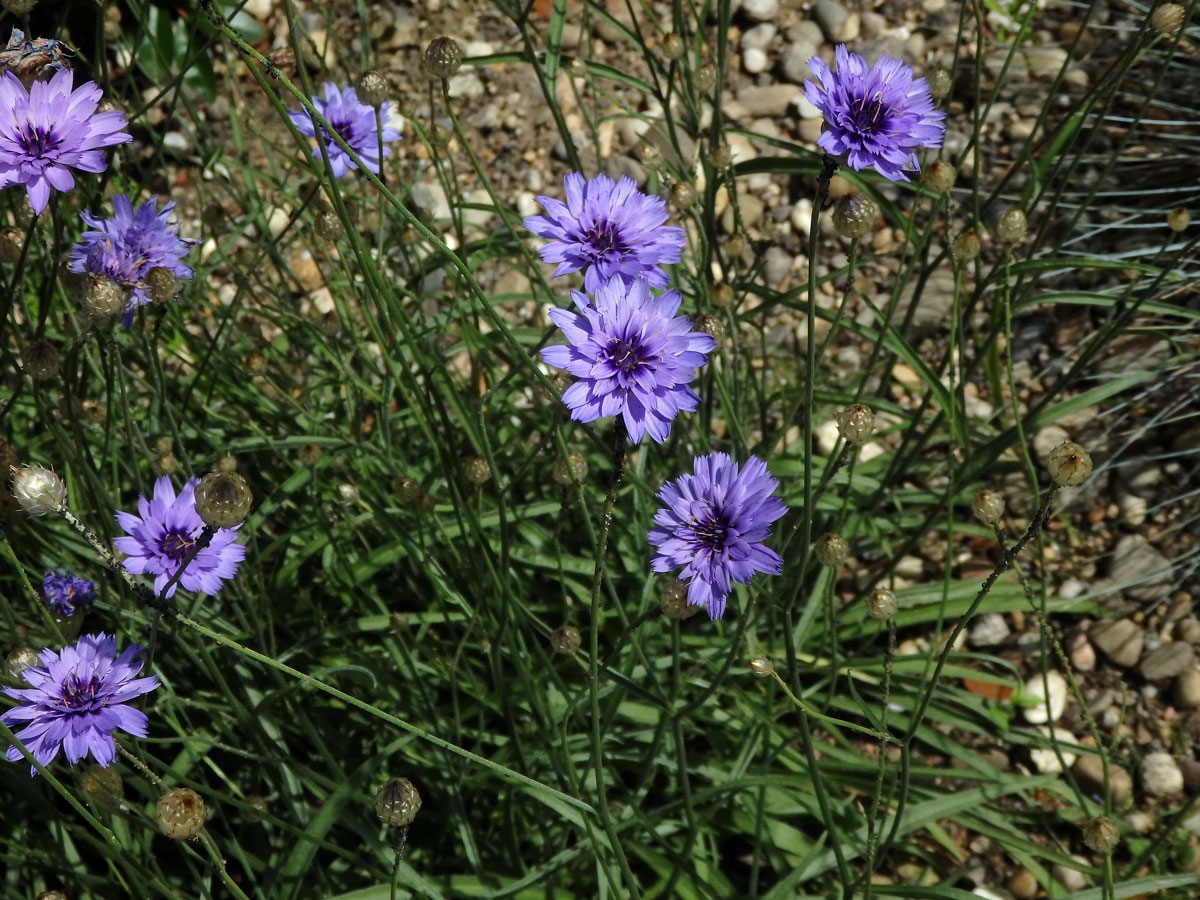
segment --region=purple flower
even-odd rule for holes
[[[378,174],[380,170],[380,141],[375,109],[360,102],[354,87],[348,87],[339,92],[335,83],[328,82],[323,85],[324,99],[312,97],[312,103],[334,130],[364,161],[371,172]],[[326,146],[333,175],[339,177],[358,167],[332,139],[326,138]],[[288,112],[293,125],[304,135],[316,137],[314,121],[306,110]],[[383,124],[382,141],[389,142],[399,140],[400,134],[387,123],[392,104],[384,103],[380,108],[380,120]],[[321,159],[320,147],[314,149],[313,156]],[[383,147],[383,156],[390,156],[390,148]]]
[[[624,177],[615,183],[603,174],[586,181],[580,173],[570,173],[564,181],[567,204],[543,195],[537,198],[548,215],[525,217],[525,228],[552,242],[539,249],[543,261],[559,263],[551,277],[558,277],[584,268],[584,290],[595,291],[617,274],[630,283],[639,276],[657,288],[667,287],[668,277],[659,264],[679,262],[685,242],[683,228],[663,225],[667,216],[662,198],[641,193],[632,179]]]
[[[50,764],[61,748],[72,765],[90,753],[100,766],[109,766],[116,753],[111,731],[118,728],[139,738],[147,734],[147,716],[140,711],[126,706],[127,702],[160,686],[156,676],[135,678],[144,662],[137,658],[144,648],[134,643],[116,657],[116,637],[104,634],[81,636],[74,646],[64,647],[59,653],[44,648],[39,655],[42,665],[25,668],[21,674],[31,688],[2,688],[3,692],[21,703],[0,715],[0,720],[12,730],[20,722],[30,723],[15,735],[42,766]],[[15,745],[6,751],[8,761],[23,759]],[[31,776],[38,774],[31,766]]]
[[[622,415],[631,441],[637,443],[646,432],[659,444],[667,439],[672,418],[681,410],[694,410],[699,399],[689,386],[697,367],[704,365],[715,343],[709,335],[693,331],[687,316],[676,316],[682,297],[674,290],[652,297],[647,282],[640,278],[629,284],[616,275],[595,292],[594,306],[582,292],[571,292],[579,313],[551,307],[548,314],[570,343],[544,348],[542,358],[548,363],[571,373],[579,379],[565,391],[562,398],[576,421],[589,422],[603,416]]]
[[[15,76],[7,72],[0,76],[0,188],[24,183],[33,212],[40,214],[47,204],[51,188],[65,192],[75,187],[69,167],[93,173],[103,172],[107,165],[100,148],[131,141],[131,136],[123,131],[127,123],[122,113],[115,111],[96,113],[102,91],[91,81],[72,91],[73,74],[70,69],[61,69],[47,82],[35,82],[28,91]]]
[[[180,261],[195,242],[178,237],[178,225],[169,220],[175,204],[169,201],[159,213],[155,199],[147,200],[134,211],[130,198],[123,193],[113,196],[114,215],[112,219],[99,219],[86,210],[80,216],[94,230],[84,231],[80,242],[74,245],[69,255],[69,269],[73,272],[108,277],[130,291],[130,303],[123,317],[123,324],[129,328],[137,307],[151,302],[144,289],[143,280],[152,267],[169,268],[179,279],[192,279],[193,268]]]
[[[693,475],[683,475],[662,487],[656,496],[667,506],[657,511],[647,539],[657,548],[650,567],[660,573],[683,567],[682,579],[690,579],[687,601],[690,606],[704,606],[712,619],[721,617],[733,582],[748,583],[755,571],[779,575],[782,561],[778,555],[761,544],[770,535],[769,526],[786,512],[786,506],[773,494],[778,484],[759,457],[751,456],[742,469],[723,452],[695,458]]]
[[[155,482],[153,498],[150,502],[142,495],[138,501],[138,515],[118,511],[115,515],[117,522],[129,536],[115,538],[114,545],[127,556],[123,563],[125,570],[135,574],[154,574],[154,591],[159,594],[178,570],[181,562],[194,548],[206,526],[195,509],[194,489],[200,482],[195,478],[188,479],[177,497],[168,476],[162,476]],[[244,546],[233,541],[238,526],[232,529],[220,528],[215,530],[210,541],[186,567],[180,579],[164,596],[171,597],[178,586],[210,595],[216,595],[223,580],[232,578],[245,554]]]
[[[925,78],[915,78],[912,69],[901,61],[882,55],[869,70],[863,58],[847,51],[844,44],[836,48],[836,74],[817,56],[809,60],[810,70],[817,76],[818,82],[805,81],[806,98],[821,111],[826,127],[816,143],[831,156],[845,157],[850,167],[857,170],[873,167],[884,177],[893,181],[908,181],[901,168],[920,169],[915,147],[941,147],[944,131],[944,113],[935,110]]]
[[[49,570],[45,572],[43,584],[43,593],[50,610],[56,614],[68,617],[73,615],[77,607],[92,604],[95,599],[94,582],[69,573],[56,570]]]

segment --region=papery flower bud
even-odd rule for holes
[[[422,799],[417,789],[408,778],[391,778],[378,789],[375,799],[375,811],[380,821],[389,826],[407,826],[414,820],[422,805]]]
[[[482,485],[491,479],[492,475],[490,467],[486,458],[481,456],[469,456],[464,463],[464,469],[467,480],[476,485]]]
[[[197,836],[204,826],[207,814],[205,802],[201,795],[192,789],[185,787],[175,787],[167,791],[158,801],[155,812],[155,822],[161,833],[167,837],[176,840],[187,840]]]
[[[663,40],[660,49],[663,57],[669,61],[676,61],[682,57],[686,48],[683,40],[679,35],[672,32],[667,34]]]
[[[695,198],[695,193],[692,187],[688,183],[681,181],[676,181],[671,186],[669,192],[669,197],[670,201],[677,209],[682,210],[690,209],[694,202]]]
[[[875,412],[865,404],[855,403],[845,407],[837,413],[837,422],[839,433],[848,443],[861,447],[869,441],[874,431],[875,423]]]
[[[338,484],[335,488],[335,498],[340,505],[345,506],[353,506],[358,504],[361,500],[361,493],[356,485],[346,482]]]
[[[356,85],[356,93],[360,101],[367,106],[379,107],[387,100],[388,92],[387,80],[380,72],[373,70],[368,70],[360,76]]]
[[[980,241],[975,233],[969,231],[961,234],[954,238],[950,247],[950,254],[955,263],[962,265],[973,260],[979,255],[981,248]]]
[[[1027,226],[1026,217],[1022,210],[1015,208],[1010,208],[1001,215],[998,221],[996,231],[1001,240],[1010,243],[1017,243],[1025,237]]]
[[[552,631],[549,639],[553,650],[559,654],[568,655],[572,654],[580,648],[582,641],[581,633],[576,627],[569,625],[562,625]]]
[[[242,523],[252,506],[253,495],[244,477],[235,472],[211,472],[203,477],[195,489],[195,511],[206,524],[213,528],[232,528]]]
[[[1150,14],[1151,26],[1163,35],[1170,35],[1177,31],[1182,26],[1186,11],[1183,5],[1169,2],[1158,5]]]
[[[81,297],[83,306],[95,317],[103,319],[120,314],[129,306],[130,292],[112,279],[100,276],[90,278]]]
[[[57,890],[47,890],[38,894],[35,900],[70,900],[64,892]],[[31,1],[28,5],[32,7],[33,3]]]
[[[1170,230],[1177,232],[1181,232],[1187,229],[1191,221],[1190,211],[1184,207],[1178,207],[1171,210],[1167,216],[1167,224]]]
[[[1083,828],[1083,840],[1086,846],[1095,852],[1106,856],[1111,854],[1120,841],[1120,833],[1119,828],[1113,820],[1104,816],[1099,816],[1088,821]]]
[[[173,299],[178,295],[180,287],[180,281],[177,275],[169,267],[157,266],[150,269],[144,277],[144,287],[151,300],[158,302],[165,302]]]
[[[839,568],[849,556],[850,550],[848,542],[837,533],[825,533],[818,538],[815,547],[815,553],[818,560],[821,564],[834,568]]]
[[[656,146],[648,142],[644,141],[638,144],[637,151],[638,159],[643,168],[649,171],[654,171],[658,169],[662,163],[661,153]]]
[[[415,479],[406,476],[397,478],[393,486],[394,493],[399,504],[406,505],[413,503],[420,497],[422,492],[420,485]]]
[[[930,70],[925,76],[930,92],[931,97],[936,100],[944,99],[949,94],[952,87],[952,77],[949,71],[941,67],[937,67]]]
[[[723,324],[717,317],[706,314],[698,317],[695,321],[695,328],[708,334],[719,343],[724,334],[725,329]]]
[[[13,467],[11,469],[14,497],[25,512],[33,516],[41,516],[60,511],[65,507],[66,488],[61,478],[51,470],[38,466]]]
[[[938,193],[946,193],[953,185],[957,174],[954,166],[944,160],[938,159],[928,166],[920,178],[923,184]]]
[[[162,475],[173,475],[178,471],[179,463],[177,458],[170,452],[166,452],[156,457],[153,464],[157,474]]]
[[[688,606],[687,601],[688,588],[686,583],[672,579],[664,583],[659,595],[659,607],[663,615],[669,618],[679,620],[686,620],[700,611],[701,606]]]
[[[1004,495],[998,491],[986,489],[981,489],[973,497],[971,506],[974,516],[985,525],[993,528],[1000,524],[1005,511],[1005,502]]]
[[[447,79],[454,75],[460,68],[463,57],[463,47],[451,37],[442,36],[433,40],[425,50],[424,59],[424,67],[429,73],[438,78]]]
[[[717,80],[717,71],[715,67],[712,63],[706,62],[696,68],[693,75],[693,84],[696,90],[701,93],[705,93],[712,89],[715,85]]]
[[[712,164],[717,170],[722,171],[728,168],[732,163],[732,156],[729,146],[723,143],[718,143],[712,147],[710,155],[710,160]]]
[[[1066,441],[1052,450],[1047,458],[1047,467],[1055,484],[1061,487],[1076,486],[1086,481],[1092,472],[1093,462],[1087,451],[1077,443]]]
[[[8,264],[15,264],[19,261],[25,245],[25,231],[14,227],[7,227],[0,230],[0,262]]]
[[[96,764],[89,764],[84,770],[81,776],[81,786],[90,801],[107,805],[119,805],[123,795],[123,779],[114,765],[103,767]]]
[[[299,448],[298,457],[301,464],[307,467],[315,466],[322,456],[323,452],[322,448],[318,445],[313,443],[305,443]]]
[[[867,597],[866,606],[867,615],[871,618],[878,620],[889,620],[895,617],[898,607],[895,593],[888,588],[878,587]]]
[[[774,667],[771,659],[767,657],[755,657],[750,660],[749,667],[752,674],[756,677],[764,678],[770,676],[774,671]]]
[[[24,685],[23,673],[25,669],[41,664],[36,652],[31,647],[18,647],[9,652],[5,659],[5,677],[12,683]]]
[[[712,303],[716,308],[721,309],[729,307],[732,303],[734,299],[734,294],[732,289],[727,282],[719,282],[713,286],[711,294]]]
[[[61,362],[60,354],[56,345],[51,342],[43,340],[36,340],[29,343],[22,354],[21,361],[22,367],[32,380],[36,382],[44,382],[52,379],[59,373]]]
[[[343,233],[342,223],[335,212],[331,210],[324,210],[317,214],[314,221],[314,229],[320,238],[332,242],[339,239]]]
[[[575,451],[570,451],[566,457],[560,456],[555,459],[552,471],[552,477],[558,483],[565,486],[576,484],[582,484],[586,479],[588,472],[588,464],[582,455]]]
[[[854,239],[860,238],[872,229],[879,212],[876,204],[870,199],[860,194],[846,194],[836,202],[832,215],[832,219],[835,231],[843,237]]]

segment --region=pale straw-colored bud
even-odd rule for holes
[[[207,814],[205,801],[200,794],[188,787],[175,787],[167,791],[158,801],[155,812],[155,822],[161,833],[167,837],[176,840],[187,840],[197,836],[204,826]]]
[[[975,232],[967,231],[955,237],[950,245],[950,254],[955,263],[962,265],[974,260],[980,254],[981,244]]]
[[[195,510],[202,520],[212,528],[233,528],[244,521],[253,503],[253,495],[244,477],[235,472],[224,472],[216,471],[204,476],[195,490]]]
[[[157,266],[150,269],[146,274],[144,281],[145,291],[152,301],[165,302],[173,299],[178,295],[180,287],[180,281],[177,275],[168,267]]]
[[[565,655],[573,654],[580,648],[582,641],[581,633],[576,627],[565,624],[553,630],[550,636],[551,647],[557,653]]]
[[[679,620],[686,620],[700,611],[700,606],[691,606],[687,604],[688,585],[684,582],[673,579],[664,582],[659,595],[659,607],[663,615],[669,618]]]
[[[973,497],[971,506],[974,516],[985,525],[993,528],[999,525],[1005,513],[1005,502],[1004,495],[998,491],[987,489],[980,489]]]
[[[846,194],[836,202],[832,215],[833,226],[836,232],[843,237],[857,239],[868,233],[873,227],[879,212],[877,205],[871,199],[860,194]]]
[[[717,80],[717,71],[715,66],[711,62],[706,62],[697,67],[693,75],[693,84],[697,91],[701,93],[705,93],[712,89],[716,84]]]
[[[379,107],[387,100],[388,92],[388,86],[386,78],[379,72],[374,70],[368,70],[360,76],[356,85],[356,93],[360,101],[367,106]]]
[[[769,658],[764,656],[752,658],[749,664],[750,671],[756,677],[762,678],[769,677],[774,671],[773,661]]]
[[[836,417],[839,433],[848,443],[861,447],[869,441],[874,431],[875,423],[875,413],[870,407],[860,403],[854,403],[843,408],[838,412]]]
[[[956,176],[956,171],[953,165],[943,160],[939,159],[932,162],[922,175],[921,182],[936,193],[945,193],[953,186]]]
[[[685,44],[683,40],[679,35],[672,32],[667,34],[663,40],[660,48],[662,56],[669,61],[677,61],[682,57],[685,51]]]
[[[952,86],[952,77],[950,72],[944,68],[937,67],[930,70],[925,77],[930,90],[931,97],[936,100],[944,99],[950,93]]]
[[[588,465],[586,459],[576,451],[570,451],[566,457],[560,456],[555,459],[552,471],[552,477],[558,484],[566,486],[584,483],[588,473]]]
[[[1093,462],[1088,452],[1080,445],[1071,441],[1066,441],[1052,450],[1047,458],[1047,467],[1055,484],[1061,487],[1077,486],[1085,482],[1092,472]]]
[[[82,303],[86,310],[97,318],[103,319],[117,315],[125,311],[130,301],[130,292],[114,280],[101,276],[90,278],[81,295]]]
[[[463,58],[463,48],[455,39],[446,36],[442,36],[433,40],[426,49],[424,56],[424,69],[437,78],[447,79],[454,75],[460,68]]]
[[[821,564],[832,568],[839,568],[850,555],[850,548],[848,543],[841,535],[834,533],[825,533],[818,538],[815,547],[816,557]]]
[[[1113,820],[1104,816],[1099,816],[1088,821],[1083,827],[1083,840],[1086,846],[1095,852],[1105,856],[1111,855],[1120,841],[1120,833],[1119,828]]]
[[[1167,224],[1170,230],[1177,232],[1181,232],[1187,229],[1191,222],[1190,211],[1184,207],[1178,207],[1171,210],[1167,216]]]
[[[391,778],[378,789],[375,799],[375,811],[380,821],[389,826],[407,826],[414,820],[422,805],[422,799],[417,789],[408,778]]]
[[[14,497],[25,512],[33,516],[42,516],[60,511],[65,508],[66,488],[61,478],[51,470],[38,466],[12,466],[11,471]]]
[[[889,620],[895,617],[898,608],[896,596],[892,590],[884,587],[878,587],[867,597],[866,606],[867,615],[871,618],[878,620]]]
[[[1005,211],[999,218],[996,231],[1000,239],[1008,243],[1017,243],[1025,237],[1027,229],[1026,217],[1023,211],[1017,208],[1012,208]]]
[[[1163,35],[1172,35],[1182,26],[1186,12],[1185,7],[1177,3],[1170,2],[1161,4],[1154,8],[1150,15],[1151,26]]]

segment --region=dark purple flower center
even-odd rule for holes
[[[615,252],[620,255],[625,254],[628,249],[622,240],[619,225],[605,219],[600,219],[593,223],[592,228],[583,235],[583,242],[589,245],[597,255],[604,255]]]
[[[627,339],[613,338],[609,343],[607,348],[610,363],[624,375],[629,377],[639,367],[645,364],[643,348],[639,342]]]
[[[26,153],[32,158],[43,158],[51,156],[60,146],[61,138],[55,134],[54,129],[44,130],[32,125],[20,133],[22,145]]]
[[[165,533],[159,541],[159,550],[174,561],[179,562],[188,554],[195,545],[196,539],[188,533],[173,530]]]
[[[723,515],[711,510],[701,518],[695,520],[692,524],[692,529],[695,540],[703,547],[713,552],[719,552],[725,549],[729,526]]]
[[[70,710],[80,710],[88,708],[93,704],[104,685],[100,679],[96,677],[95,673],[90,673],[85,677],[81,677],[72,671],[63,681],[60,693],[60,702]]]
[[[881,94],[877,93],[870,97],[856,97],[851,104],[851,117],[854,125],[861,133],[873,133],[880,130],[884,122],[888,109],[884,102]]]

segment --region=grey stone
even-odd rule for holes
[[[1090,793],[1100,794],[1103,790],[1104,780],[1103,765],[1099,756],[1091,755],[1081,755],[1072,768],[1073,773],[1082,787]],[[1112,799],[1115,805],[1122,806],[1132,798],[1132,780],[1128,772],[1118,765],[1109,762],[1109,782]]]
[[[1089,860],[1077,855],[1072,855],[1071,859],[1077,863],[1073,866],[1062,864],[1056,864],[1052,866],[1051,873],[1056,880],[1068,891],[1080,891],[1087,887],[1089,883],[1088,876],[1081,870],[1090,866]]]
[[[740,89],[737,94],[737,102],[743,106],[751,117],[785,115],[793,99],[801,90],[796,86],[789,84],[774,84],[763,86],[747,86]]]
[[[740,45],[743,50],[752,49],[766,50],[777,33],[777,29],[773,24],[763,23],[747,30],[741,37]]]
[[[761,22],[773,20],[779,14],[779,0],[742,0],[741,9],[749,18]]]
[[[1092,628],[1089,634],[1090,641],[1114,663],[1125,668],[1135,666],[1142,653],[1144,637],[1143,629],[1128,618],[1103,623]]]
[[[1169,560],[1141,535],[1131,534],[1120,537],[1114,552],[1108,578],[1129,598],[1135,601],[1148,602],[1160,599],[1171,582],[1171,568]]]
[[[1165,797],[1181,792],[1184,787],[1183,774],[1178,764],[1170,754],[1163,752],[1155,752],[1147,755],[1141,762],[1140,771],[1142,786],[1146,793],[1156,797]]]
[[[792,41],[783,52],[781,59],[781,67],[784,77],[790,82],[800,85],[806,80],[814,77],[809,67],[809,60],[817,54],[820,44],[821,38],[819,30],[814,25],[817,35],[816,40],[811,42],[803,39]]]
[[[764,279],[767,285],[776,288],[781,287],[784,280],[792,269],[792,256],[778,246],[772,246],[767,249],[764,258]]]
[[[1030,698],[1037,698],[1040,702],[1036,705],[1022,708],[1024,717],[1031,724],[1054,723],[1061,717],[1066,707],[1068,692],[1068,683],[1062,674],[1055,670],[1049,670],[1044,677],[1040,673],[1030,678],[1024,686],[1023,693]]]
[[[1003,615],[996,613],[985,613],[971,627],[969,633],[969,641],[971,646],[981,648],[995,647],[1003,643],[1009,636],[1011,631]]]
[[[1200,668],[1193,666],[1178,676],[1174,686],[1174,694],[1177,705],[1186,709],[1200,709]]]
[[[850,13],[838,0],[817,0],[813,10],[813,18],[820,26],[825,36],[830,42],[839,43],[851,41],[857,38],[860,28],[860,17],[855,13]]]
[[[1163,680],[1176,677],[1193,668],[1195,664],[1195,654],[1193,649],[1188,643],[1177,641],[1169,641],[1145,656],[1138,667],[1143,677],[1151,681]]]

